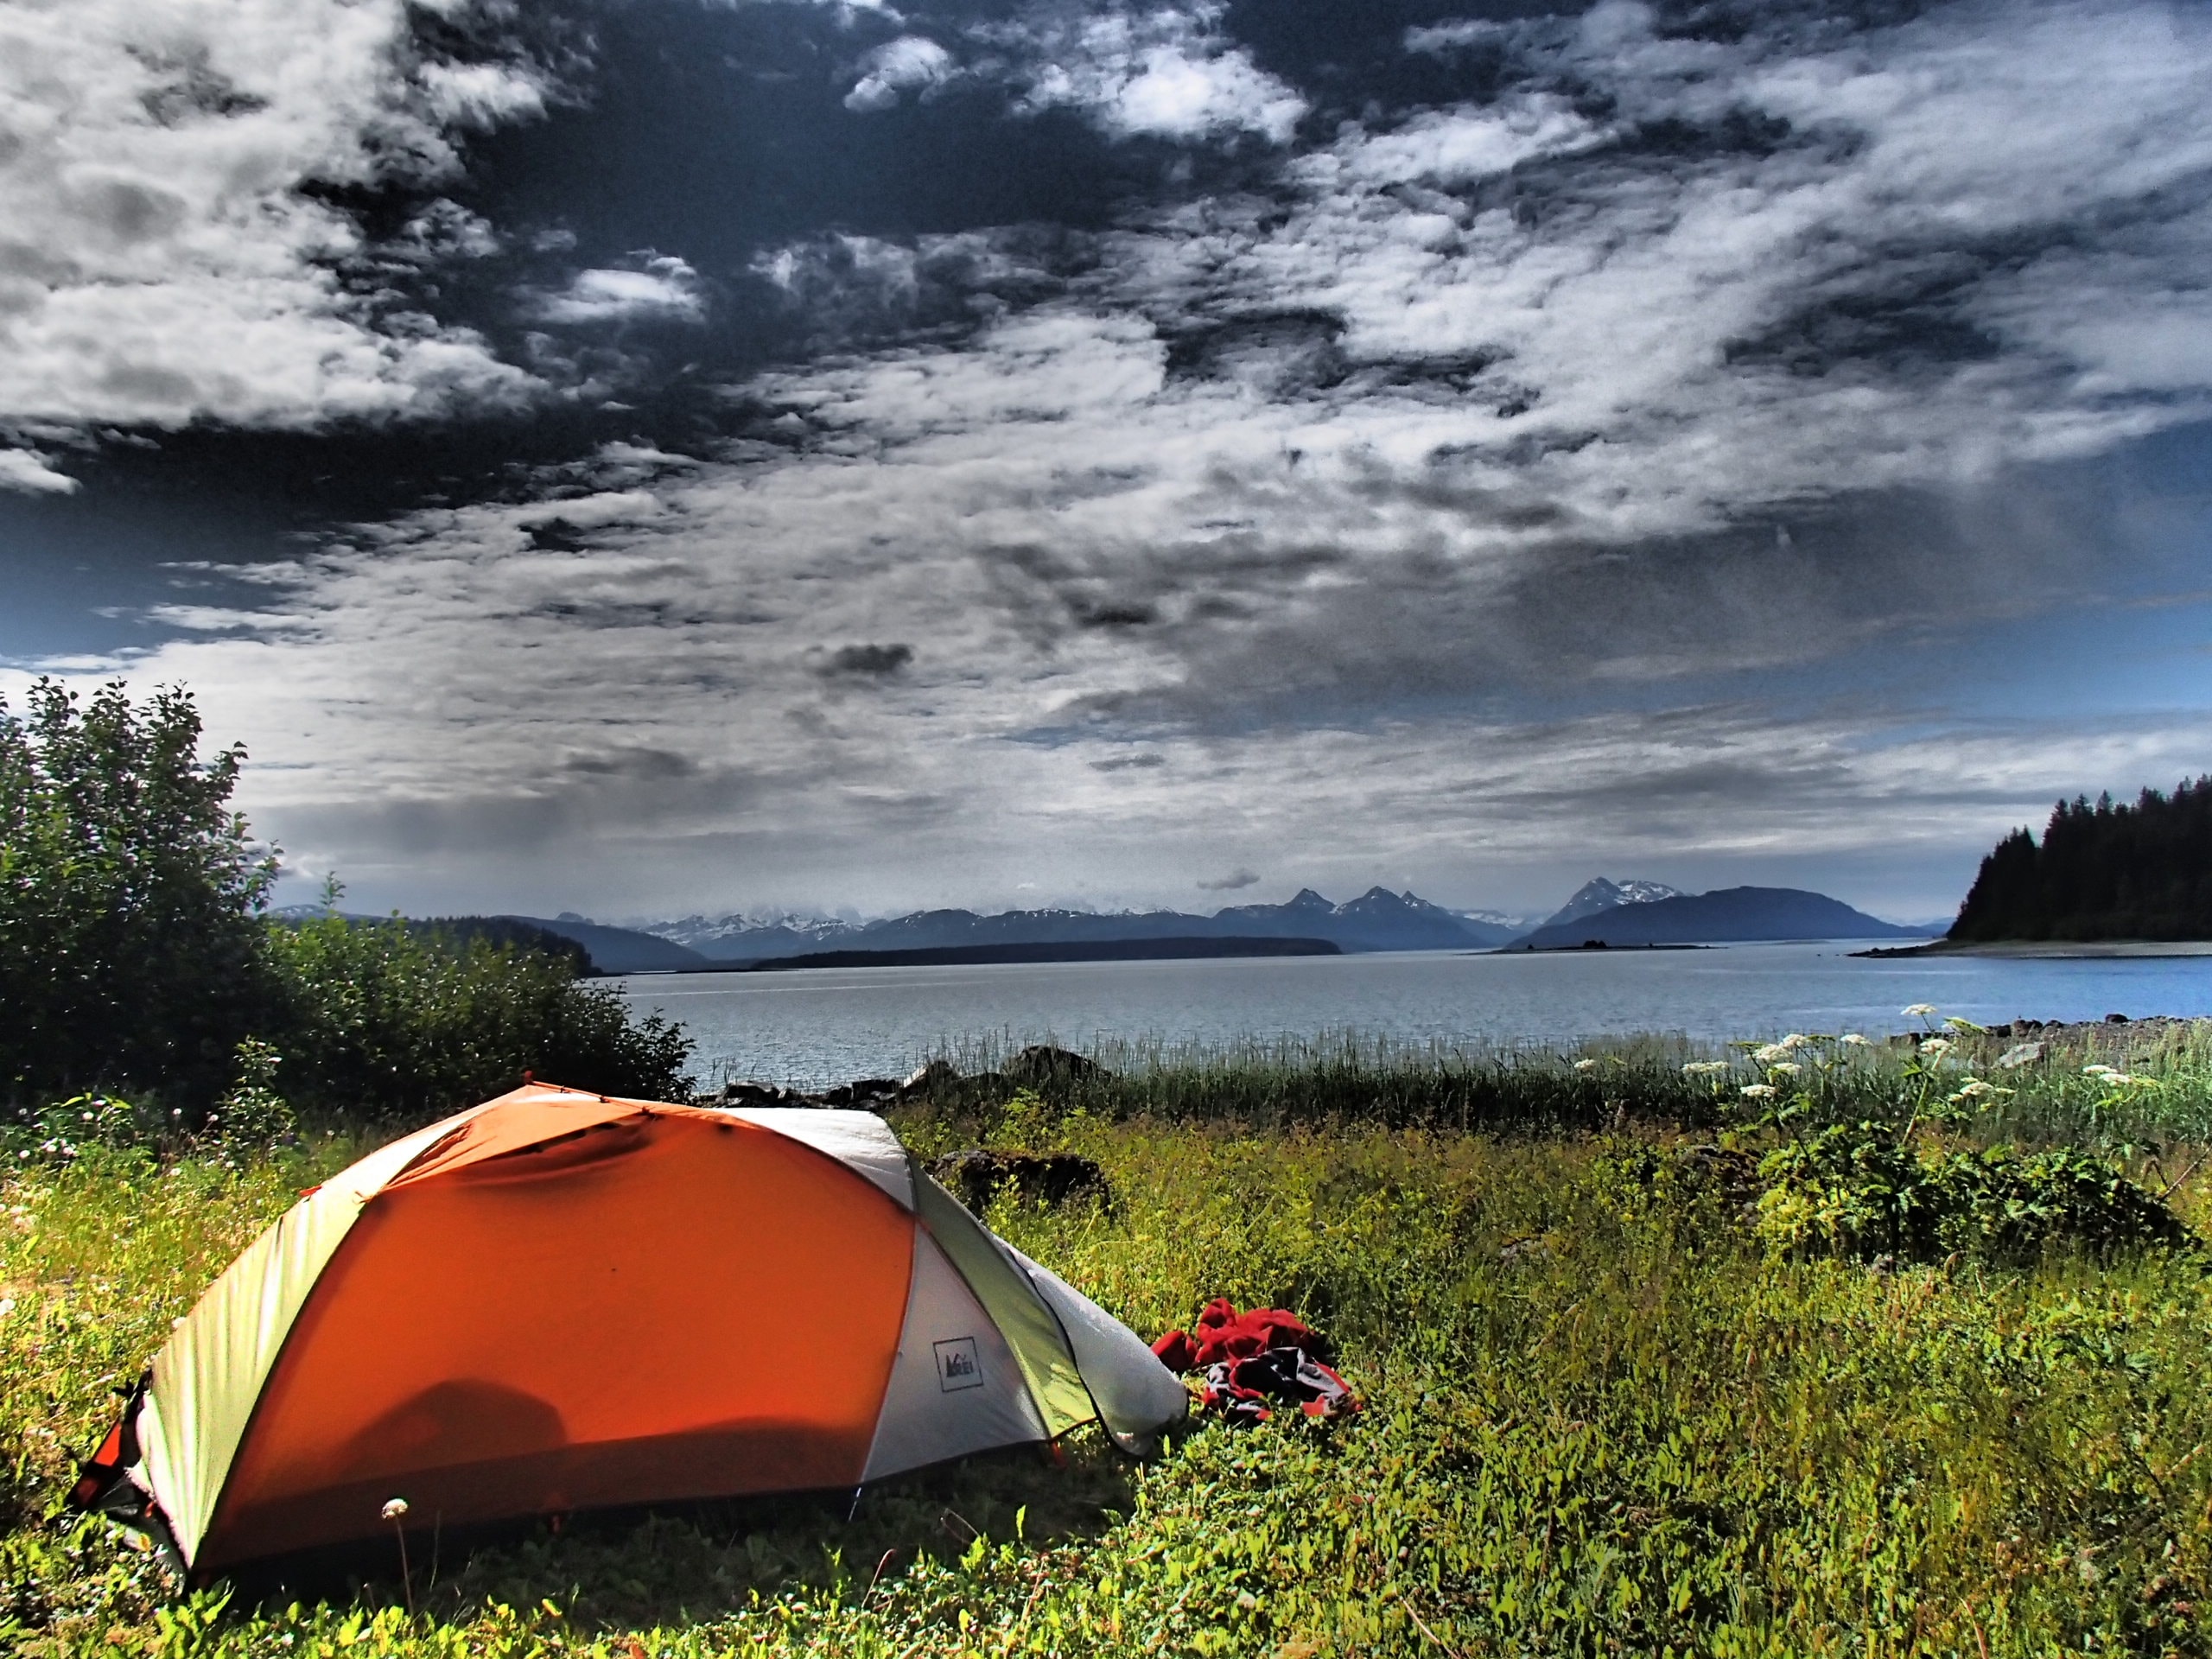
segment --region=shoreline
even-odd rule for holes
[[[1853,957],[1888,959],[1939,957],[1969,957],[2017,960],[2106,960],[2212,957],[2212,941],[1999,941],[1966,943],[1937,940],[1924,944],[1890,948],[1878,947],[1850,953]]]

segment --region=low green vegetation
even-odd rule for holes
[[[1201,1425],[1159,1462],[1139,1466],[1079,1436],[1062,1462],[1007,1455],[885,1484],[849,1516],[842,1501],[753,1503],[529,1526],[410,1562],[376,1550],[325,1581],[219,1586],[180,1601],[128,1537],[60,1513],[72,1454],[97,1439],[125,1383],[213,1274],[304,1187],[376,1139],[334,1123],[294,1129],[240,1090],[196,1138],[146,1141],[137,1116],[87,1100],[16,1133],[0,1211],[0,1648],[30,1655],[842,1654],[2204,1653],[2212,1621],[2212,1284],[2198,1239],[2206,1197],[2188,1140],[2207,1104],[2198,1036],[2147,1027],[1998,1069],[1999,1040],[1931,1025],[1922,1044],[1888,1049],[1806,1039],[1700,1057],[1656,1044],[1484,1060],[1478,1080],[1440,1081],[1438,1057],[1160,1056],[1122,1074],[950,1085],[900,1109],[900,1129],[923,1155],[976,1144],[1084,1154],[1103,1166],[1112,1198],[1049,1211],[1001,1197],[993,1224],[1149,1336],[1217,1295],[1294,1307],[1335,1338],[1366,1411],[1337,1424]]]
[[[130,1096],[143,1118],[142,1139],[199,1128],[218,1102],[244,1089],[279,1090],[298,1108],[377,1121],[430,1114],[513,1087],[529,1070],[589,1089],[663,1098],[687,1089],[688,1039],[658,1017],[634,1020],[614,992],[582,982],[585,960],[569,945],[499,918],[460,918],[448,925],[352,920],[338,914],[333,881],[322,915],[295,922],[266,912],[278,857],[228,805],[245,758],[236,747],[202,759],[201,720],[188,693],[165,689],[135,704],[119,683],[84,699],[41,680],[20,715],[0,702],[0,1114],[31,1122],[55,1098],[87,1089]]]

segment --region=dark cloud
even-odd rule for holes
[[[820,671],[830,675],[880,677],[898,674],[912,664],[915,655],[913,647],[906,643],[846,645],[828,654]]]
[[[1216,892],[1241,890],[1256,885],[1262,878],[1255,873],[1243,868],[1230,874],[1214,879],[1199,880],[1196,885],[1200,891]]]
[[[1141,753],[1109,755],[1090,762],[1092,770],[1107,772],[1124,771],[1157,769],[1166,765],[1166,756],[1156,753]]]

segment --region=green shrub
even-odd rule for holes
[[[228,805],[245,755],[237,747],[200,760],[200,720],[188,693],[170,688],[135,707],[119,683],[102,687],[85,704],[54,682],[40,680],[21,716],[0,700],[0,1098],[22,1103],[86,1088],[156,1090],[196,1113],[228,1084],[235,1047],[266,1018],[270,1004],[260,913],[276,864]]]
[[[2062,1244],[2102,1252],[2126,1246],[2177,1243],[2184,1235],[2165,1204],[2105,1160],[2077,1150],[2055,1150],[2024,1154],[2007,1146],[1947,1153],[1923,1148],[1890,1123],[1862,1122],[1827,1127],[1808,1139],[1779,1147],[1763,1158],[1758,1173],[1767,1187],[1758,1201],[1758,1231],[1774,1246],[1785,1250],[1924,1262],[1960,1252],[2019,1262]]]
[[[2063,1243],[2103,1253],[2138,1245],[2179,1243],[2186,1234],[2165,1203],[2102,1158],[2076,1150],[2054,1149],[2024,1155],[2006,1145],[1956,1153],[1944,1160],[1940,1180],[1953,1201],[1943,1241],[1954,1248],[1972,1249],[1999,1260],[2024,1261],[2053,1243]]]
[[[657,1014],[636,1022],[614,991],[578,981],[573,962],[486,939],[422,931],[401,920],[356,923],[333,912],[300,925],[272,927],[270,946],[287,1012],[279,1035],[287,1095],[299,1104],[387,1118],[423,1118],[448,1112],[515,1087],[527,1070],[542,1080],[607,1093],[664,1099],[688,1094],[689,1037]]]
[[[203,1128],[207,1139],[232,1156],[296,1143],[299,1125],[290,1104],[275,1086],[276,1075],[283,1058],[272,1045],[251,1038],[238,1046],[237,1082],[206,1119]]]

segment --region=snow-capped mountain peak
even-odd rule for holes
[[[1547,927],[1573,921],[1621,905],[1648,903],[1682,896],[1680,891],[1662,883],[1644,880],[1613,880],[1601,876],[1592,879],[1573,894],[1564,906],[1540,925]]]

